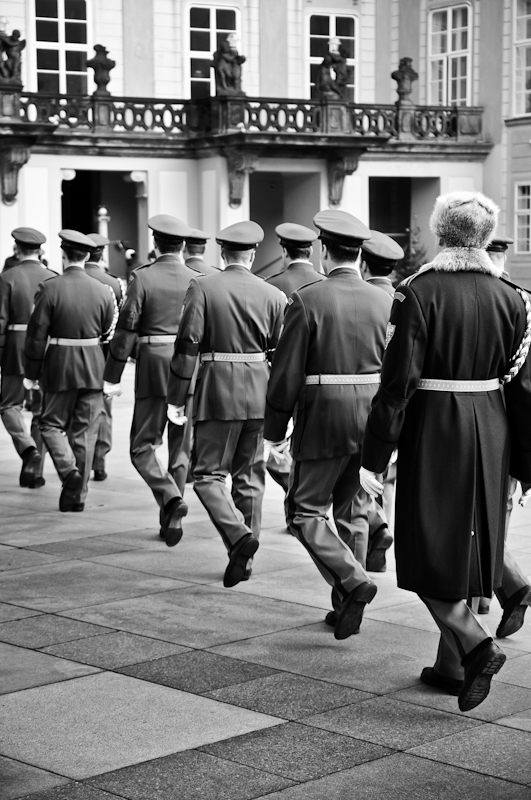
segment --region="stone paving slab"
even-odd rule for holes
[[[512,659],[508,659],[499,675],[499,679],[507,683],[531,689],[531,654]]]
[[[0,735],[0,753],[77,780],[172,753],[278,724],[280,720],[201,697],[112,673],[101,673],[74,681],[29,690],[0,698],[0,712],[4,721]]]
[[[33,609],[28,609],[18,606],[0,602],[0,623],[4,622],[32,617],[40,615],[42,613]]]
[[[74,539],[91,538],[97,535],[116,533],[123,531],[128,531],[135,528],[135,520],[138,524],[138,516],[131,521],[112,515],[113,522],[108,517],[105,521],[90,519],[81,514],[45,513],[26,508],[24,514],[3,522],[0,532],[0,543],[17,547],[30,547],[50,542],[65,541]]]
[[[7,758],[0,757],[0,783],[2,800],[14,800],[36,792],[67,783],[68,779]]]
[[[60,554],[52,555],[27,550],[12,546],[0,545],[0,571],[13,570],[56,562],[65,559]]]
[[[112,795],[85,784],[74,782],[71,782],[58,788],[30,795],[26,800],[116,800],[117,795]]]
[[[30,569],[18,570],[14,573],[10,572],[0,576],[0,599],[10,600],[28,607],[43,611],[54,612],[125,598],[131,598],[172,589],[178,589],[187,584],[166,578],[143,574],[92,563],[77,561],[67,561]]]
[[[293,785],[293,781],[255,768],[251,765],[244,765],[192,750],[90,779],[91,784],[130,800],[251,800],[267,793]]]
[[[526,710],[521,710],[512,715],[497,719],[496,722],[498,724],[531,732],[531,708]]]
[[[44,614],[38,616],[0,624],[0,640],[9,643],[22,647],[37,649],[52,645],[95,636],[102,634],[109,633],[109,628],[90,624],[53,615]]]
[[[120,667],[159,658],[187,651],[184,647],[159,640],[119,631],[51,646],[44,648],[44,652],[64,658],[92,665],[108,670],[114,670]]]
[[[0,643],[0,694],[19,692],[24,689],[64,681],[99,671],[92,667],[23,648],[19,648],[8,644]],[[3,724],[7,724],[4,719]]]
[[[86,559],[97,556],[128,551],[135,549],[135,545],[131,544],[124,544],[111,540],[111,535],[104,538],[96,536],[94,537],[77,540],[69,540],[58,542],[53,542],[41,545],[33,545],[30,551],[34,552],[62,555],[67,559]]]

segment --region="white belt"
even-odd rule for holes
[[[7,326],[7,330],[10,331],[26,331],[28,326],[27,324],[11,324]]]
[[[260,353],[234,353],[209,352],[201,354],[201,362],[210,361],[237,362],[262,362],[266,360],[266,354],[262,352]]]
[[[101,341],[99,337],[82,339],[84,338],[75,338],[77,339],[51,337],[49,341],[49,345],[70,346],[94,346],[99,345]]]
[[[498,390],[501,386],[498,378],[491,379],[483,381],[478,380],[474,381],[445,380],[443,379],[429,379],[421,378],[417,386],[418,389],[425,390],[451,392],[481,392]]]
[[[379,384],[381,379],[380,373],[372,374],[330,374],[310,375],[306,376],[305,381],[306,385],[333,384],[349,385],[366,384]]]
[[[176,338],[176,334],[171,335],[153,335],[143,336],[138,338],[138,344],[173,344]]]

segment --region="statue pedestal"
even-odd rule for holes
[[[415,114],[416,106],[409,101],[399,101],[396,103],[397,115],[397,138],[402,141],[416,141],[415,132]]]
[[[22,90],[22,83],[0,83],[0,123],[16,122],[20,122],[20,94]]]
[[[346,102],[342,102],[334,100],[322,99],[322,104],[324,119],[323,131],[329,134],[347,134],[352,133],[352,128],[351,119]]]

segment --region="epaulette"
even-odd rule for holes
[[[267,282],[268,282],[273,278],[279,277],[284,274],[285,271],[283,270],[278,273],[276,273],[272,275],[270,275],[263,279],[266,281]]]
[[[149,262],[149,263],[139,266],[132,270],[131,275],[132,277],[133,275],[133,274],[143,269],[151,267],[155,262]]]
[[[200,270],[196,268],[189,265],[186,265],[188,269],[189,269],[194,272],[195,272],[201,276],[206,277],[206,274],[204,273]]]
[[[422,274],[420,271],[418,271],[408,276],[395,288],[398,288],[404,286],[409,286],[412,280]]]

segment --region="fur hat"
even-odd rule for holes
[[[430,220],[430,229],[441,241],[445,247],[485,248],[492,236],[496,227],[499,209],[493,201],[479,192],[460,191],[438,196]]]

